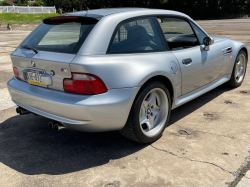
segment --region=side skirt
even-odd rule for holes
[[[230,80],[231,74],[227,74],[220,77],[214,81],[206,85],[191,92],[181,96],[174,101],[173,103],[172,110],[194,99],[206,93],[223,84]]]

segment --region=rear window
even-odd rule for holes
[[[88,20],[88,23],[84,23],[84,21],[80,22],[63,22],[62,21],[58,22],[42,23],[37,29],[33,31],[29,37],[21,44],[24,45],[28,45],[32,47],[37,49],[39,51],[43,51],[56,52],[63,53],[76,54],[95,25],[96,24],[95,22],[91,23]]]

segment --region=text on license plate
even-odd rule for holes
[[[41,79],[41,77],[43,73],[43,71],[39,70],[28,69],[27,71],[27,75],[28,83],[31,84],[37,85],[40,86],[44,86],[44,87],[47,85],[42,84]]]

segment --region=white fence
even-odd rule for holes
[[[27,13],[25,14],[34,13],[54,13],[56,12],[56,8],[55,7],[51,7],[35,6],[16,6],[12,5],[14,6],[0,6],[0,13]]]

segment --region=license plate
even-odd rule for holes
[[[46,87],[46,85],[42,84],[41,79],[42,74],[43,76],[44,71],[40,70],[28,69],[27,72],[27,79],[29,84],[31,84],[41,86]]]

